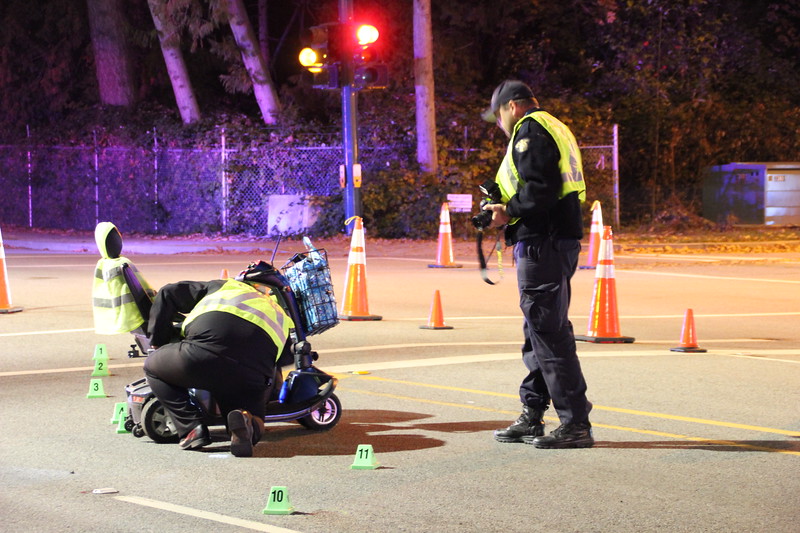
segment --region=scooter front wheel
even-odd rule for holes
[[[341,416],[342,410],[341,403],[335,393],[330,395],[319,407],[306,416],[298,419],[298,422],[307,429],[319,431],[332,429],[337,424]]]
[[[142,420],[141,425],[146,435],[154,441],[158,443],[177,443],[180,439],[176,431],[174,424],[163,406],[158,399],[153,398],[144,405],[142,412]]]

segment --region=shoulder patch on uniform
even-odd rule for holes
[[[529,139],[527,138],[522,138],[524,139],[520,139],[515,145],[514,148],[516,152],[522,153],[528,150],[529,146]]]

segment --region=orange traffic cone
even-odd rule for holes
[[[220,273],[220,279],[225,280],[230,278],[229,273],[227,268],[223,268]]]
[[[440,290],[435,290],[431,310],[429,317],[428,325],[418,326],[422,329],[432,329],[436,330],[447,329],[453,329],[453,326],[447,326],[444,321],[440,294]]]
[[[438,242],[438,246],[436,264],[429,264],[429,268],[460,268],[463,266],[454,262],[454,256],[452,240],[452,235],[449,211],[448,202],[443,202],[440,212],[440,220]]]
[[[621,336],[617,308],[613,255],[613,239],[611,227],[605,226],[599,252],[599,261],[596,269],[595,282],[587,335],[583,336],[575,336],[576,340],[599,343],[634,343],[634,338]]]
[[[6,266],[5,261],[5,255],[2,237],[2,233],[0,230],[0,314],[5,314],[23,311],[21,307],[12,307]]]
[[[602,235],[603,222],[601,205],[599,201],[595,201],[592,205],[591,209],[592,213],[592,217],[589,240],[589,249],[586,264],[579,268],[586,269],[596,268]]]
[[[343,320],[363,321],[370,320],[382,320],[381,316],[370,314],[368,308],[366,273],[366,261],[364,231],[361,217],[354,217],[355,221],[351,242],[351,247],[348,259],[348,272],[344,287],[344,296],[339,318]]]
[[[682,328],[680,346],[671,349],[669,351],[695,353],[704,353],[708,351],[699,347],[697,343],[696,332],[694,323],[693,312],[691,308],[686,310]]]

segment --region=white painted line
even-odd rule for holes
[[[377,257],[372,256],[368,259],[373,260],[385,260],[407,262],[411,262],[424,263],[428,264],[435,260],[435,258],[420,258],[398,257],[387,257],[389,256]],[[476,261],[468,260],[464,261],[460,260],[456,263],[464,265],[478,267],[480,264]]]
[[[722,276],[717,276],[694,274],[686,274],[663,272],[659,272],[632,270],[626,270],[617,268],[617,272],[633,273],[638,274],[673,277],[722,280],[727,281],[744,281],[749,283],[756,282],[776,283],[795,284],[800,284],[800,280],[769,279],[761,278],[734,277]]]
[[[711,262],[734,261],[767,261],[772,258],[754,256],[732,256],[722,255],[718,256],[706,255],[698,255],[688,254],[684,255],[672,254],[633,253],[632,253],[626,253],[622,254],[615,254],[615,258],[654,259],[663,259],[693,262]]]
[[[226,260],[183,261],[158,262],[154,262],[146,261],[134,261],[137,267],[181,266],[190,265],[229,265],[234,261]],[[28,265],[18,264],[11,264],[6,266],[9,268],[29,269],[38,268],[53,268],[53,264],[32,264]],[[85,263],[71,263],[57,264],[58,268],[71,267],[86,268],[89,262]],[[30,256],[39,259],[42,256]],[[25,256],[15,256],[15,258],[21,258]],[[242,269],[247,265],[242,263]]]
[[[334,373],[343,373],[363,370],[363,371],[427,367],[457,364],[465,364],[514,360],[521,360],[521,352],[478,354],[474,355],[397,361],[391,361],[372,363],[344,365],[332,367],[325,367],[325,370]],[[596,352],[579,354],[579,358],[614,357],[634,357],[664,355],[665,351],[640,351],[631,353],[612,352],[604,353]]]
[[[425,359],[420,359],[353,364],[334,366],[325,366],[324,371],[332,373],[345,373],[359,371],[368,371],[393,369],[425,367],[495,361],[514,360],[521,359],[521,355],[519,352],[509,353],[481,354],[465,356],[445,357]]]
[[[91,268],[96,260],[95,258],[91,258],[85,263],[65,263],[49,262],[46,264],[8,264],[7,269],[37,269],[46,268],[53,269],[54,266],[60,269],[65,268]],[[26,256],[15,255],[14,259],[26,258]],[[35,256],[36,259],[41,259],[41,256]]]
[[[430,367],[457,364],[466,364],[514,360],[521,360],[521,352],[494,353],[447,357],[355,364],[322,367],[325,371],[333,373],[347,373],[351,372]],[[741,357],[761,361],[765,360],[788,363],[800,364],[800,359],[796,360],[768,358],[763,356],[769,355],[800,356],[800,350],[755,350],[744,352],[730,351],[712,351],[701,355],[716,355],[730,357]],[[626,350],[579,352],[579,358],[584,359],[614,357],[641,357],[674,356],[679,354],[666,349],[658,350]]]
[[[335,366],[322,366],[323,370],[333,373],[345,373],[359,371],[411,368],[510,360],[517,360],[521,358],[521,351],[493,353],[444,357],[351,364]],[[755,360],[800,364],[800,349],[712,350],[702,355],[748,358]],[[443,343],[424,343],[362,346],[319,351],[321,355],[336,353],[348,353],[379,350],[434,347],[521,345],[517,340],[507,342],[465,342]],[[642,350],[632,349],[611,349],[612,345],[599,346],[595,351],[582,351],[579,346],[579,355],[580,359],[608,357],[648,357],[676,355],[667,348]],[[86,371],[92,371],[94,366],[54,369],[0,372],[0,377],[6,377]],[[143,365],[144,357],[134,363],[109,365],[109,369],[139,367]],[[767,356],[784,357],[798,356],[798,360],[772,358]],[[736,339],[737,342],[756,341],[761,339]],[[669,345],[671,341],[663,341],[663,345]]]
[[[794,364],[800,364],[800,360],[781,359],[766,357],[766,355],[771,355],[796,356],[800,356],[800,350],[752,350],[752,351],[729,353],[719,353],[713,352],[714,355],[721,355],[727,357],[740,358],[744,358],[761,361],[770,361]]]
[[[758,317],[793,316],[800,316],[800,311],[795,312],[729,313],[704,314],[700,313],[694,313],[694,318],[725,318]],[[518,315],[498,316],[447,316],[445,322],[464,320],[522,320],[522,314]],[[684,314],[672,314],[668,315],[620,315],[619,319],[680,319],[684,318]],[[426,322],[429,317],[413,317],[409,318],[389,318],[390,321],[419,321]],[[588,319],[588,315],[569,314],[570,321]],[[388,318],[384,315],[384,319]]]
[[[319,354],[348,353],[362,351],[397,349],[422,348],[428,347],[457,346],[495,346],[512,345],[521,346],[521,341],[518,340],[514,341],[500,341],[478,342],[459,342],[437,343],[410,343],[382,345],[374,345],[358,346],[345,348],[318,350]]]
[[[0,377],[7,377],[33,375],[49,374],[60,373],[75,372],[79,371],[90,372],[94,370],[94,366],[88,366],[86,367],[74,367],[55,369],[29,370],[0,372]],[[109,370],[117,368],[142,367],[144,359],[143,357],[140,362],[124,364],[108,365]]]
[[[21,253],[16,253],[15,248],[9,249],[7,244],[6,247],[6,257],[13,256],[13,259],[34,259],[41,260],[42,255],[25,255]],[[44,268],[48,267],[52,268],[58,257],[52,257],[52,262],[48,265],[31,265],[32,268]],[[22,268],[26,265],[16,265],[12,263],[11,265],[5,265],[9,268]],[[86,266],[84,265],[67,265],[57,264],[57,266]],[[53,256],[58,254],[46,254]],[[74,254],[65,254],[69,256]]]
[[[129,503],[171,512],[184,515],[203,519],[253,530],[271,533],[300,533],[295,530],[288,529],[258,522],[241,519],[207,511],[202,510],[136,496],[115,496],[114,499]]]
[[[522,321],[522,314],[517,315],[501,316],[475,316],[453,317],[448,315],[446,321],[457,320],[515,320]],[[405,318],[389,318],[389,320],[395,321],[422,321],[423,323],[427,323],[428,317],[409,317]],[[386,318],[385,314],[383,318]]]
[[[333,349],[317,350],[322,355],[341,353],[349,353],[367,351],[379,351],[397,349],[429,348],[436,347],[479,346],[521,346],[522,342],[518,340],[512,341],[461,342],[417,343],[412,343],[381,345],[367,345]],[[731,342],[775,342],[762,339],[730,339],[708,340],[704,340],[704,342],[716,342],[720,343]],[[655,341],[636,341],[636,344],[657,344],[669,345],[678,341],[673,340]]]
[[[728,318],[763,317],[800,316],[800,311],[795,312],[761,312],[739,313],[718,313],[712,314],[694,313],[694,318]],[[8,333],[0,333],[0,338],[7,337],[15,337],[41,335],[94,332],[94,328],[78,328],[74,329],[30,331]],[[493,320],[522,320],[522,315],[499,315],[495,316],[448,316],[446,321]],[[620,315],[620,319],[632,320],[641,319],[684,319],[684,314],[666,314],[664,315]],[[396,318],[390,318],[389,321],[419,321],[426,322],[429,317]],[[480,342],[478,343],[459,343],[463,345],[478,345],[509,344],[509,342],[494,343]],[[570,320],[587,319],[588,315],[570,314]],[[409,347],[426,346],[426,344],[403,344],[396,347]],[[758,341],[762,339],[740,339],[744,342]],[[721,340],[718,342],[732,342],[738,339]],[[328,352],[336,354],[336,349]],[[517,344],[522,341],[512,341]]]
[[[0,333],[0,337],[8,337],[25,336],[40,335],[55,334],[70,333],[89,332],[93,332],[95,328],[80,328],[78,329],[50,330],[34,331],[23,332],[9,333]]]
[[[758,339],[754,338],[732,339],[709,339],[703,338],[702,340],[703,344],[738,343],[769,343],[776,342],[772,339]],[[668,340],[641,340],[637,339],[634,344],[641,345],[643,344],[648,345],[669,345],[677,343],[678,341],[674,339]]]
[[[634,260],[638,259],[645,260],[678,261],[700,263],[714,263],[724,261],[723,257],[718,259],[697,257],[657,255],[647,254],[621,254],[615,253],[615,259],[630,259]]]
[[[754,360],[763,361],[767,360],[772,361],[794,364],[800,364],[800,349],[769,349],[743,350],[725,350],[709,349],[707,353],[691,354],[683,354],[676,352],[672,352],[667,348],[655,350],[629,350],[602,352],[581,352],[579,348],[579,357],[582,359],[598,357],[630,357],[675,356],[688,356],[692,357],[701,356],[711,356],[734,357],[750,358]],[[777,356],[798,357],[798,359],[784,359],[770,358],[765,356]]]
[[[694,313],[694,317],[713,318],[731,318],[754,317],[767,317],[790,316],[800,316],[800,311],[795,312],[773,312],[751,313],[728,313],[702,314]],[[633,319],[653,319],[676,318],[683,318],[685,315],[679,315],[621,315],[620,318]]]

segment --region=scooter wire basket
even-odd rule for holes
[[[309,251],[295,254],[281,269],[297,299],[304,328],[308,336],[321,333],[337,325],[339,321],[330,270],[327,260],[326,250],[313,248],[308,245]]]

